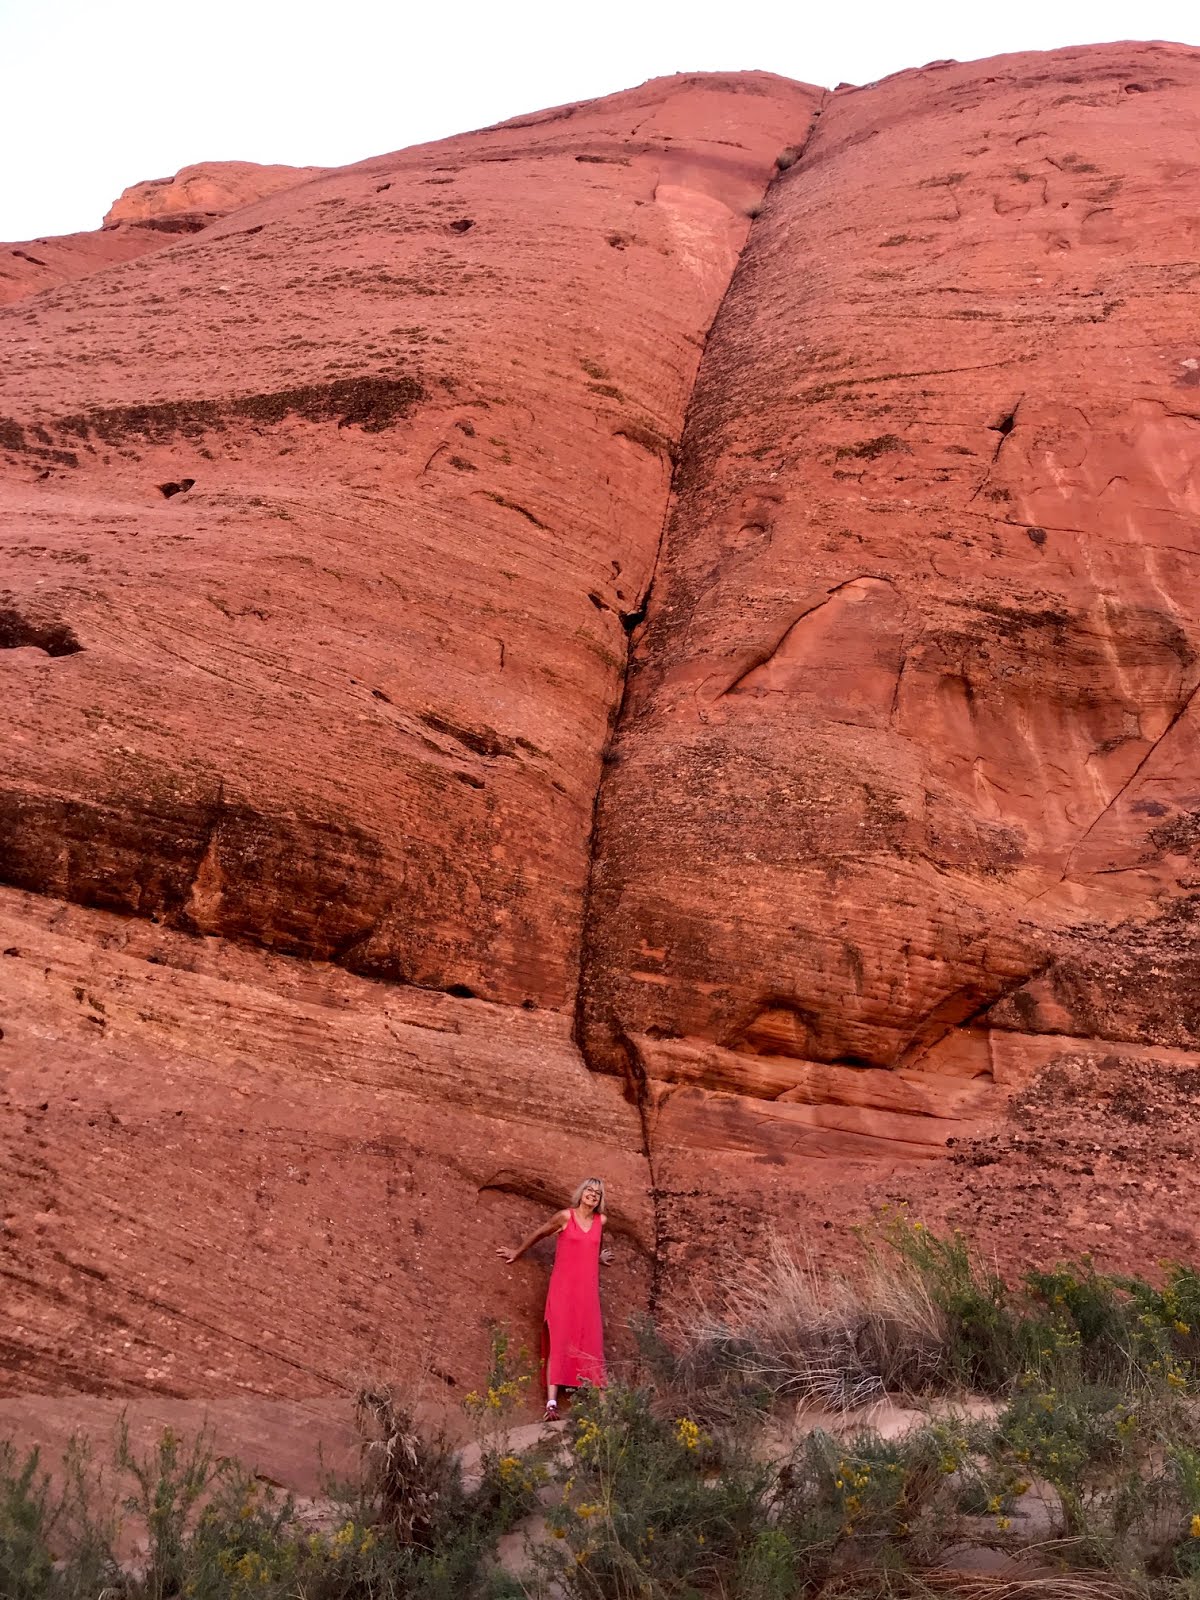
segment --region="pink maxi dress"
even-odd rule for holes
[[[554,1265],[549,1283],[542,1330],[542,1362],[544,1383],[575,1387],[588,1383],[602,1388],[606,1382],[599,1286],[599,1262],[603,1225],[597,1213],[587,1231],[581,1227],[572,1208],[567,1223],[557,1236]]]

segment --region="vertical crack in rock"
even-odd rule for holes
[[[1077,855],[1097,828],[1134,785],[1151,759],[1188,713],[1200,689],[1200,681],[1184,696],[1166,727],[1145,752],[1134,769],[1118,790],[1070,848],[1059,881],[1064,881],[1070,874],[1072,865]]]
[[[573,1038],[583,1060],[591,1071],[606,1071],[595,1059],[585,1024],[585,996],[595,951],[595,882],[602,852],[600,815],[607,771],[612,765],[624,721],[634,654],[647,620],[676,497],[676,488],[684,463],[693,404],[703,376],[704,359],[702,354],[687,397],[678,453],[673,462],[671,479],[649,579],[635,607],[622,617],[627,639],[620,690],[613,702],[594,795],[580,929],[578,972],[574,1007]],[[657,1309],[663,1269],[663,1215],[656,1166],[651,1113],[654,1108],[646,1067],[633,1040],[617,1023],[611,1042],[629,1100],[637,1107],[642,1135],[642,1153],[648,1166],[653,1223],[653,1258],[648,1310],[653,1317]],[[768,179],[763,191],[763,198],[783,173],[801,166],[822,113],[832,96],[827,90],[813,111],[802,139],[789,148],[791,158]],[[704,347],[722,314],[754,235],[755,223],[753,219],[721,299],[705,333]]]

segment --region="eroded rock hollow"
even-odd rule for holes
[[[1200,51],[1118,45],[931,68],[835,94],[763,74],[685,76],[331,172],[210,168],[128,192],[118,222],[138,246],[11,247],[0,398],[5,567],[0,585],[0,982],[7,1300],[4,1346],[10,1391],[306,1398],[403,1350],[425,1349],[450,1389],[477,1374],[491,1318],[536,1327],[542,1279],[493,1255],[588,1169],[604,1171],[623,1248],[607,1292],[617,1345],[622,1321],[785,1227],[830,1246],[886,1199],[983,1230],[1001,1254],[1192,1249],[1194,1225],[1167,1197],[1195,1153],[1200,482],[1200,353],[1194,326]]]

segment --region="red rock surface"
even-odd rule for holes
[[[185,167],[171,177],[141,181],[125,189],[105,215],[104,224],[156,221],[181,215],[216,215],[233,211],[322,174],[327,169],[231,161],[202,163]]]
[[[925,70],[831,97],[801,158],[772,190],[708,344],[681,450],[674,507],[601,801],[587,972],[587,1050],[592,1063],[650,1079],[663,1189],[705,1144],[752,1158],[727,1189],[755,1220],[763,1213],[753,1157],[782,1165],[772,1187],[782,1209],[837,1184],[805,1158],[943,1154],[1048,1062],[1102,1045],[1109,1055],[1200,1051],[1195,928],[1200,787],[1195,690],[1200,677],[1200,395],[1191,302],[1197,270],[1189,202],[1200,113],[1200,54],[1179,47],[1118,46]],[[1049,1187],[1030,1225],[1038,1247],[1057,1248]],[[1083,1221],[1074,1242],[1115,1246]],[[942,1176],[910,1180],[929,1203]],[[985,1219],[1003,1242],[1002,1206]],[[869,1177],[850,1181],[856,1211]]]
[[[674,449],[702,343],[781,143],[806,124],[816,94],[771,78],[683,80],[379,160],[304,184],[152,257],[10,313],[0,414],[9,414],[6,510],[13,545],[14,637],[35,646],[15,658],[2,813],[10,884],[348,965],[360,972],[517,1003],[570,1005],[574,993],[581,905],[600,756],[622,686],[627,617],[640,608],[656,555]],[[35,645],[60,629],[73,656],[51,661]]]
[[[491,1315],[536,1331],[541,1269],[490,1263],[588,1165],[610,1177],[622,1248],[609,1317],[654,1302],[666,1313],[781,1223],[840,1250],[873,1206],[911,1200],[933,1221],[971,1226],[1010,1264],[1089,1247],[1124,1265],[1197,1245],[1176,1195],[1194,1157],[1200,1030],[1196,1001],[1199,355],[1192,321],[1200,53],[1175,46],[1117,45],[930,68],[831,96],[760,74],[674,79],[313,178],[139,260],[48,292],[1,315],[0,454],[5,545],[0,850],[5,1151],[28,1185],[6,1217],[14,1389],[307,1399],[334,1394],[344,1372],[435,1349],[447,1392],[478,1378]]]
[[[0,977],[5,1001],[3,1167],[22,1179],[4,1198],[5,1386],[11,1392],[151,1393],[219,1399],[245,1390],[292,1399],[337,1392],[352,1373],[433,1363],[448,1387],[477,1378],[490,1318],[508,1314],[536,1331],[544,1285],[537,1267],[504,1268],[494,1245],[517,1237],[591,1165],[610,1174],[617,1261],[608,1293],[620,1304],[644,1302],[654,1238],[637,1117],[614,1083],[587,1072],[571,1042],[569,1020],[382,983],[5,889],[0,892]]]
[[[44,239],[0,244],[0,308],[44,291],[162,248],[167,241],[161,232],[137,226],[118,226],[112,228]]]
[[[0,245],[0,307],[44,291],[160,249],[178,235],[198,232],[226,214],[322,173],[324,169],[265,166],[240,162],[214,163],[184,168],[175,177],[141,182],[125,190],[106,215],[103,228],[94,231]]]
[[[610,1295],[622,1312],[647,1302],[654,1234],[640,1119],[615,1082],[588,1074],[571,1036],[595,788],[623,683],[627,620],[644,603],[665,515],[672,459],[703,343],[780,148],[804,134],[819,92],[754,74],[681,79],[363,164],[287,190],[146,258],[41,295],[4,313],[0,440],[6,568],[0,604],[0,664],[8,708],[0,767],[3,1041],[6,1151],[27,1177],[3,1238],[15,1292],[7,1362],[12,1387],[195,1395],[331,1393],[348,1371],[390,1366],[430,1347],[449,1384],[480,1378],[491,1318],[513,1318],[535,1340],[545,1265],[503,1268],[494,1256],[596,1165],[609,1178],[622,1261]]]

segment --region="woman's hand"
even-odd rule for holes
[[[513,1264],[520,1254],[518,1250],[507,1247],[497,1247],[497,1253],[507,1264]]]
[[[611,1249],[605,1248],[600,1251],[600,1261],[606,1265],[611,1264],[614,1259],[614,1254]]]

